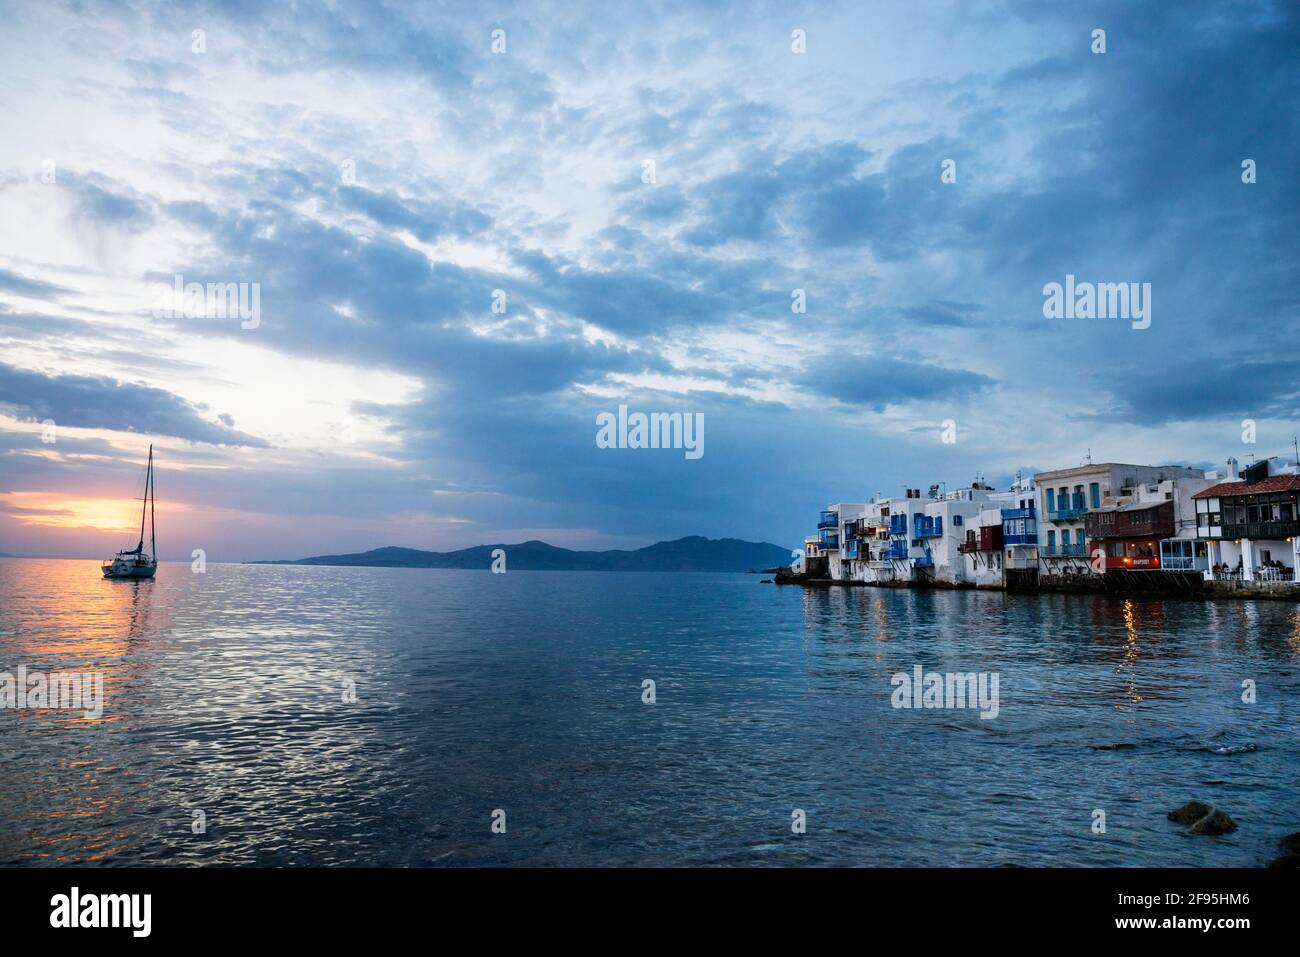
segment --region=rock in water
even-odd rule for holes
[[[1300,855],[1300,832],[1296,832],[1283,838],[1279,841],[1279,845],[1287,855]]]
[[[1194,834],[1217,835],[1229,833],[1237,829],[1237,824],[1225,812],[1216,809],[1192,825],[1189,831]]]
[[[1213,809],[1209,806],[1197,801],[1191,801],[1178,809],[1167,814],[1167,819],[1178,823],[1191,824],[1209,815]]]

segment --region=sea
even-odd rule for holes
[[[214,564],[161,563],[155,581],[103,581],[96,561],[0,559],[0,865],[483,866],[1247,866],[1266,864],[1282,836],[1300,830],[1300,606],[1293,602],[1133,599],[1088,595],[776,586],[753,574],[484,571]],[[1165,815],[1193,799],[1227,811],[1239,828],[1221,836],[1193,835]],[[84,677],[83,696],[29,697],[38,675],[49,688],[53,673]],[[986,693],[959,698],[966,675]]]

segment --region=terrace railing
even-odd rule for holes
[[[1046,545],[1038,547],[1040,556],[1046,558],[1087,558],[1089,553],[1087,544],[1070,544],[1066,545]]]

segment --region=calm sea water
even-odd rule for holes
[[[107,702],[99,720],[62,710],[0,710],[0,863],[300,865],[1258,865],[1273,856],[1276,839],[1300,828],[1300,610],[1291,602],[1120,601],[1103,597],[776,587],[748,575],[485,572],[217,565],[195,575],[187,564],[164,564],[153,583],[104,582],[94,562],[0,560],[0,668],[104,672]],[[973,711],[892,709],[890,676],[918,664],[935,671],[999,671],[1001,714],[992,721]],[[1224,807],[1241,825],[1227,837],[1189,837],[1164,814],[1192,798]],[[1107,834],[1092,834],[1093,809],[1106,811]],[[793,810],[806,811],[807,834],[791,833]],[[1257,682],[1257,703],[1241,702],[1243,679]],[[491,833],[493,810],[505,810],[506,834]],[[656,704],[641,701],[645,678],[656,681]],[[205,812],[206,833],[192,833],[193,811]],[[346,680],[355,681],[357,702],[344,702]]]

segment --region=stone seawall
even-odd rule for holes
[[[1198,573],[1187,573],[1152,571],[1109,571],[1103,575],[1087,576],[1038,576],[1033,570],[1008,570],[1008,579],[1004,584],[957,582],[927,579],[871,581],[831,579],[823,574],[812,576],[797,576],[777,573],[776,584],[796,584],[815,587],[854,587],[909,588],[943,590],[993,590],[1013,592],[1039,592],[1161,597],[1195,597],[1225,599],[1255,598],[1300,601],[1300,582],[1266,582],[1204,581]]]

